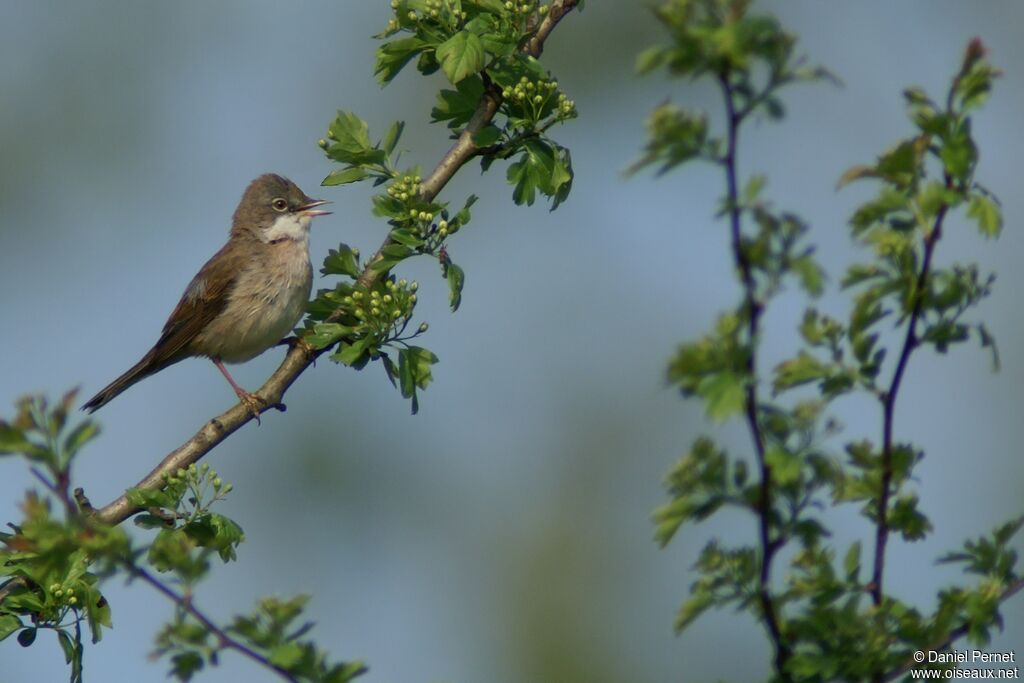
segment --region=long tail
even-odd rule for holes
[[[152,350],[135,365],[104,388],[82,406],[82,410],[92,413],[105,405],[118,395],[139,381],[156,372],[163,369],[173,363],[161,362],[157,361]]]

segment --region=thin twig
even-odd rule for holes
[[[907,325],[907,330],[890,386],[880,397],[883,405],[883,439],[881,459],[882,472],[879,497],[876,509],[876,532],[874,561],[871,585],[871,594],[874,605],[881,605],[884,595],[883,584],[886,547],[889,535],[888,508],[892,493],[893,461],[893,427],[897,397],[911,353],[920,343],[916,330],[918,321],[922,313],[934,249],[941,236],[944,219],[948,210],[948,204],[943,204],[936,215],[932,229],[924,241],[924,253],[921,269],[916,280],[913,304]],[[947,174],[945,181],[947,189],[952,187],[952,180]]]
[[[208,422],[193,436],[166,456],[152,471],[136,484],[136,488],[155,490],[163,486],[163,475],[198,461],[226,438],[254,418],[248,408],[239,404]],[[421,184],[421,196],[429,202],[442,190],[460,168],[476,155],[477,147],[473,140],[475,135],[492,121],[502,102],[500,89],[492,84],[483,94],[468,124],[434,170]],[[279,367],[255,394],[267,402],[263,412],[280,403],[286,390],[327,349],[315,350],[301,342],[292,347]],[[536,31],[524,44],[523,52],[534,57],[540,56],[547,38],[564,16],[577,6],[579,0],[554,0]],[[124,495],[98,510],[96,517],[107,524],[118,524],[139,511]],[[393,242],[387,236],[378,250],[366,263],[358,281],[363,286],[372,285],[383,274],[374,267],[383,257],[383,249]]]
[[[218,640],[219,649],[231,649],[277,673],[285,680],[291,683],[299,683],[299,679],[295,678],[286,670],[273,663],[266,657],[230,636],[226,631],[218,626],[200,610],[195,605],[190,597],[179,594],[141,567],[128,561],[121,563],[133,577],[140,579],[174,602],[199,622],[211,633],[215,635]]]
[[[757,511],[762,558],[758,586],[758,597],[774,651],[774,667],[781,680],[790,680],[785,667],[792,652],[783,635],[770,588],[771,563],[780,545],[771,535],[772,495],[771,469],[765,458],[765,440],[758,417],[756,341],[760,333],[760,322],[763,306],[757,297],[753,267],[742,241],[741,214],[737,176],[737,148],[739,128],[745,114],[736,111],[735,93],[727,75],[723,74],[718,78],[725,100],[728,128],[727,150],[723,162],[726,174],[732,247],[735,264],[740,273],[744,292],[744,305],[748,314],[747,334],[749,347],[746,362],[745,417],[753,442],[760,475],[760,491],[757,503]]]

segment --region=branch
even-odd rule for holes
[[[924,241],[924,254],[921,269],[916,280],[914,302],[908,322],[908,327],[889,389],[881,395],[883,406],[883,440],[881,461],[882,469],[881,488],[876,513],[877,523],[874,560],[871,588],[873,603],[877,606],[881,605],[884,596],[883,585],[885,552],[889,534],[888,509],[891,496],[892,475],[893,427],[896,400],[911,353],[919,344],[916,327],[924,305],[925,291],[930,274],[932,257],[936,245],[941,236],[944,219],[948,211],[948,204],[943,204],[936,215],[932,229]],[[945,180],[946,188],[952,188],[952,178],[947,174]]]
[[[926,652],[939,652],[949,649],[955,642],[968,634],[970,627],[967,623],[963,623],[942,638],[920,650]],[[893,681],[911,669],[921,665],[911,657],[897,668],[884,674],[881,680],[886,681]],[[1009,584],[999,597],[998,603],[1002,603],[1024,588],[1024,576]]]
[[[754,444],[760,476],[760,490],[757,503],[757,511],[762,559],[759,576],[758,597],[774,650],[774,664],[776,672],[784,680],[789,680],[785,670],[791,651],[782,634],[779,620],[770,590],[771,563],[780,545],[771,535],[772,496],[771,469],[765,458],[765,440],[758,417],[756,345],[763,306],[757,298],[753,267],[742,242],[736,152],[740,125],[746,113],[737,112],[734,99],[735,92],[726,74],[718,79],[724,95],[728,127],[727,152],[722,161],[726,172],[732,247],[735,264],[740,273],[744,292],[744,305],[749,315],[747,332],[749,347],[746,363],[745,416]]]
[[[246,645],[234,639],[224,630],[219,627],[194,605],[190,597],[185,595],[180,595],[142,568],[130,562],[125,562],[124,566],[132,576],[142,580],[175,603],[202,624],[206,629],[217,637],[220,649],[232,649],[276,673],[289,683],[299,683],[299,679],[295,678],[286,670],[271,662],[267,658]]]
[[[199,460],[234,432],[254,418],[245,406],[239,404],[208,422],[193,436],[166,456],[149,474],[136,484],[136,488],[156,490],[163,487],[163,473],[172,473]],[[473,140],[474,136],[494,119],[502,102],[500,89],[489,83],[468,124],[434,170],[421,184],[421,195],[427,201],[432,201],[461,167],[474,157],[478,149]],[[260,413],[279,405],[288,387],[327,349],[315,350],[301,341],[292,347],[282,364],[255,394],[267,403]],[[546,15],[534,34],[523,44],[522,51],[533,58],[541,55],[547,38],[564,16],[576,7],[579,0],[553,0]],[[122,496],[97,511],[96,518],[108,524],[118,524],[139,511]],[[383,258],[382,250],[393,242],[387,236],[379,249],[368,261],[358,280],[361,285],[370,286],[383,275],[373,267]]]

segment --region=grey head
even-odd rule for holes
[[[253,237],[262,242],[274,242],[284,239],[306,241],[312,218],[330,213],[313,209],[328,202],[310,198],[293,182],[279,175],[267,173],[258,177],[249,184],[234,214],[231,232],[232,237]]]

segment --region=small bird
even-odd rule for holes
[[[328,201],[311,199],[293,182],[276,174],[264,174],[253,180],[245,191],[235,212],[228,241],[200,270],[190,283],[165,324],[159,340],[140,361],[83,405],[82,409],[93,413],[138,381],[188,357],[203,356],[210,358],[230,384],[239,398],[257,418],[264,403],[259,397],[244,390],[232,378],[223,363],[240,363],[251,359],[280,342],[302,317],[311,292],[312,274],[308,243],[310,225],[313,218],[331,213],[315,209]]]

